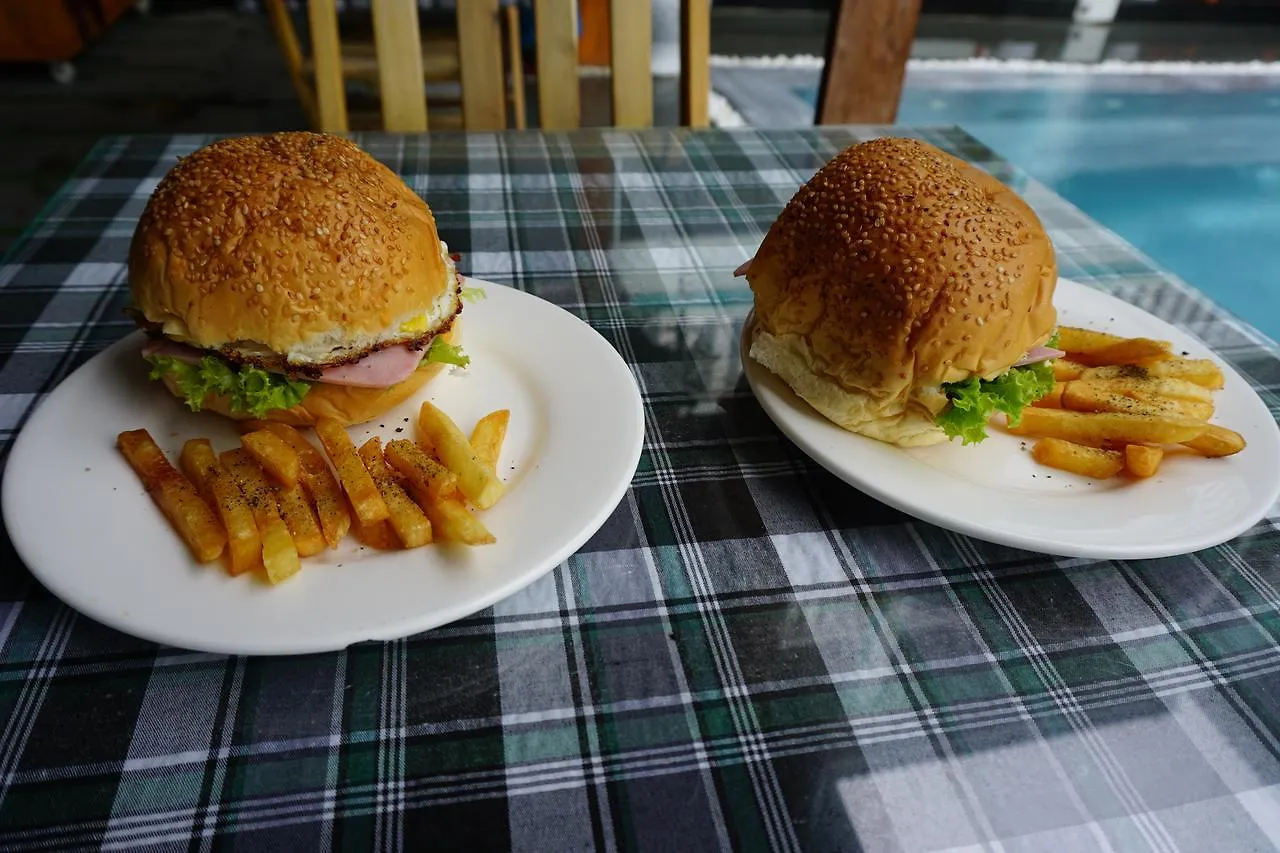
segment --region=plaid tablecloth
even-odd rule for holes
[[[530,290],[592,322],[632,364],[646,402],[647,440],[640,468],[624,501],[592,541],[541,581],[473,617],[411,639],[298,658],[231,658],[158,647],[109,630],[67,609],[32,580],[5,537],[0,589],[0,848],[618,850],[1260,850],[1280,845],[1280,511],[1232,543],[1186,557],[1143,562],[1059,560],[953,536],[863,497],[808,461],[771,426],[743,381],[735,347],[750,293],[728,273],[748,255],[792,191],[839,148],[877,129],[767,132],[661,131],[400,139],[374,135],[359,139],[429,199],[466,272]],[[131,328],[123,316],[126,243],[149,191],[174,159],[207,139],[117,138],[102,141],[0,268],[0,424],[5,448],[36,402],[74,368]],[[1280,357],[1271,345],[955,129],[920,134],[989,168],[1025,193],[1053,231],[1064,274],[1131,300],[1203,338],[1253,382],[1275,412],[1280,404]]]

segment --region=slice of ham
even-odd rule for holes
[[[1012,366],[1017,367],[1026,366],[1051,359],[1059,358],[1067,354],[1063,351],[1047,347],[1039,346],[1029,351]]]
[[[388,387],[407,379],[418,367],[424,355],[423,350],[415,350],[403,345],[396,345],[374,352],[355,362],[325,369],[317,380],[329,384],[373,388]],[[189,364],[198,364],[207,353],[197,348],[164,339],[147,341],[140,351],[144,358],[155,356],[171,357]]]
[[[407,379],[418,367],[424,355],[423,350],[415,350],[403,345],[396,345],[374,352],[355,362],[325,369],[318,380],[329,384],[375,388],[388,387]]]

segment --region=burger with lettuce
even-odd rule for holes
[[[368,421],[412,396],[445,366],[469,363],[458,342],[463,288],[447,247],[439,238],[431,209],[397,175],[346,139],[324,134],[290,132],[219,140],[180,160],[156,187],[138,223],[129,253],[130,311],[148,337],[140,355],[150,364],[149,374],[193,410],[306,425],[326,416],[348,425]]]
[[[1016,425],[1023,409],[1052,390],[1056,315],[1053,300],[1057,277],[1054,249],[1034,211],[1014,192],[991,175],[928,144],[911,139],[883,138],[848,147],[819,170],[793,197],[770,228],[754,258],[738,270],[748,278],[754,299],[749,356],[778,376],[818,412],[846,430],[900,446],[922,446],[958,438],[963,445],[984,440],[989,420],[999,411]]]

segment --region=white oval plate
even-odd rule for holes
[[[76,370],[40,405],[14,443],[3,486],[3,517],[18,553],[38,579],[70,606],[109,626],[155,642],[214,653],[283,654],[337,650],[359,641],[401,638],[469,615],[531,583],[581,547],[619,504],[636,470],[643,440],[643,408],[635,380],[616,350],[586,323],[549,302],[505,286],[469,279],[486,291],[486,299],[465,305],[461,342],[472,361],[468,369],[444,371],[409,401],[375,421],[349,430],[357,445],[374,433],[386,439],[412,436],[421,400],[433,400],[467,432],[481,415],[500,407],[512,410],[498,473],[509,485],[502,500],[479,516],[496,537],[496,544],[472,548],[442,544],[395,552],[362,549],[352,534],[338,548],[304,560],[301,573],[275,588],[253,575],[232,578],[217,564],[195,564],[114,446],[121,430],[146,427],[174,464],[185,439],[205,435],[218,451],[238,444],[232,423],[213,414],[193,414],[148,377],[137,333],[115,344]]]
[[[747,356],[750,317],[743,328],[739,352],[750,387],[770,418],[803,452],[839,478],[881,502],[932,524],[983,540],[1054,555],[1110,559],[1172,556],[1214,546],[1244,532],[1266,514],[1280,495],[1280,430],[1263,402],[1244,379],[1197,340],[1161,320],[1117,298],[1069,280],[1060,279],[1055,298],[1060,324],[1167,340],[1191,357],[1215,359],[1225,374],[1225,388],[1215,393],[1215,421],[1242,433],[1249,445],[1233,458],[1209,459],[1180,454],[1167,456],[1157,475],[1146,482],[1118,478],[1097,482],[1038,465],[1029,455],[1030,444],[993,426],[984,442],[966,447],[957,442],[906,450],[844,431],[821,416],[773,374]]]

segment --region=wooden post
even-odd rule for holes
[[[307,120],[309,128],[319,129],[319,120],[314,94],[307,81],[303,71],[304,61],[302,49],[290,15],[282,0],[267,0],[266,10],[289,76]]]
[[[388,132],[421,132],[427,130],[427,116],[421,41],[416,0],[373,0],[372,7],[374,36],[377,52],[383,126]]]
[[[709,73],[710,35],[710,0],[681,0],[681,91],[680,120],[682,125],[692,127],[706,127],[709,123],[710,78]]]
[[[610,0],[610,44],[613,121],[614,126],[624,128],[640,128],[653,126],[652,30],[652,11],[651,0]]]
[[[534,0],[535,15],[539,116],[540,127],[547,130],[577,129],[581,121],[576,29],[577,20],[575,0]]]
[[[885,124],[895,121],[922,0],[841,0],[834,25],[830,27],[825,62],[817,99],[816,124],[876,123]]]
[[[309,0],[308,15],[310,28],[320,130],[327,132],[344,132],[348,130],[348,120],[336,6],[334,0]]]
[[[520,39],[519,9],[513,4],[508,4],[505,8],[507,36],[507,47],[509,71],[511,78],[511,97],[514,116],[514,127],[522,130],[526,128],[526,111],[525,80]]]
[[[501,30],[499,18],[498,0],[458,0],[456,10],[464,127],[469,131],[502,129],[507,126]]]

